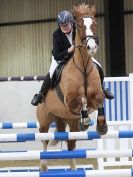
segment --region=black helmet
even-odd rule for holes
[[[71,22],[74,22],[74,19],[72,14],[68,11],[62,11],[58,13],[57,17],[57,21],[58,25],[60,25]]]

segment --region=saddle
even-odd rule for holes
[[[55,88],[58,84],[60,81],[62,72],[64,67],[67,63],[68,62],[64,61],[60,63],[55,70],[51,81],[51,88]]]

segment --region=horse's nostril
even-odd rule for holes
[[[87,49],[91,49],[90,48],[88,44]]]

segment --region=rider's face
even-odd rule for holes
[[[66,34],[71,32],[72,28],[72,24],[70,23],[67,23],[60,25],[61,31]]]

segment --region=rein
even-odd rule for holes
[[[81,49],[82,48],[87,46],[84,44],[83,43],[83,41],[87,39],[87,41],[91,38],[96,38],[94,36],[90,35],[87,36],[81,40],[82,42],[82,44],[78,45],[75,45],[75,48],[78,48],[80,53],[83,65],[83,70],[76,64],[74,56],[73,56],[72,60],[73,58],[73,62],[74,64],[77,68],[83,75],[84,81],[85,94],[87,97],[87,80],[88,76],[91,72],[93,68],[94,65],[92,61],[92,63],[89,71],[87,73],[87,69],[90,55],[89,57],[88,55],[87,62],[86,64],[85,64],[83,55]],[[79,35],[80,33],[78,27],[77,27],[78,31]],[[76,25],[78,26],[78,24]]]
[[[75,62],[74,57],[73,55],[73,62],[77,68],[83,75],[84,81],[85,94],[87,97],[87,79],[92,70],[94,65],[92,61],[92,64],[89,71],[87,73],[87,69],[89,60],[89,55],[88,57],[86,65],[85,65],[83,56],[81,51],[81,47],[82,47],[84,46],[79,47],[78,45],[78,49],[79,49],[83,64],[83,69],[84,67],[83,71]]]
[[[93,63],[92,66],[89,72],[87,74],[87,70],[89,59],[89,55],[88,57],[86,65],[85,65],[83,56],[81,51],[80,48],[84,46],[78,46],[77,48],[79,49],[82,60],[84,70],[83,68],[83,70],[75,63],[75,59],[73,55],[73,59],[72,57],[73,61],[73,62],[80,72],[84,75],[88,75],[91,71],[93,67]]]
[[[88,75],[90,72],[89,70],[88,74],[86,73],[88,72],[86,72],[89,60],[89,56],[88,55],[87,63],[85,66],[84,59],[84,58],[81,51],[81,48],[86,47],[85,43],[84,45],[83,42],[85,39],[89,39],[87,41],[91,38],[95,38],[95,37],[91,35],[87,35],[86,37],[82,39],[82,44],[78,45],[75,45],[75,38],[76,30],[76,26],[78,26],[77,22],[75,26],[75,23],[73,27],[74,28],[74,32],[73,35],[74,33],[73,37],[72,42],[73,40],[73,45],[76,46],[74,47],[79,49],[82,60],[83,65],[84,69],[83,71],[75,62],[74,57],[73,55],[73,59],[72,57],[74,63],[76,66],[80,71],[83,75]],[[78,27],[77,27],[79,34],[80,34]]]

